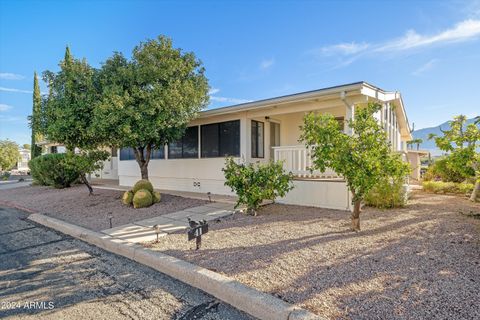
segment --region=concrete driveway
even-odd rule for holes
[[[247,315],[218,301],[201,291],[153,270],[122,257],[117,256],[29,221],[25,213],[12,209],[0,208],[0,286],[0,318],[13,319],[175,319],[252,319]]]

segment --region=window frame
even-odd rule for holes
[[[252,119],[251,122],[251,135],[250,139],[251,147],[251,157],[261,159],[265,158],[265,124],[264,122]],[[262,142],[261,155],[259,155],[260,153],[259,142],[260,140],[259,135],[259,130],[261,126],[262,133],[261,136],[263,141]],[[256,128],[255,133],[256,142],[255,145],[255,149],[253,144],[254,138],[254,133],[253,129]]]
[[[222,133],[221,126],[227,123],[233,123],[237,124],[238,132],[238,150],[236,150],[235,154],[230,154],[226,156],[233,157],[240,157],[241,149],[241,124],[240,119],[236,119],[227,121],[212,123],[205,124],[200,126],[200,158],[222,158],[226,157],[222,151],[222,137],[223,137]],[[204,127],[208,127],[217,126],[217,131],[216,144],[218,151],[218,155],[214,156],[210,155],[204,155],[205,147],[204,149],[205,144],[203,130]]]
[[[198,159],[199,155],[199,147],[198,149],[199,141],[199,126],[197,125],[195,126],[191,126],[186,128],[185,133],[180,139],[175,142],[176,143],[180,143],[181,145],[181,156],[176,156],[172,157],[171,155],[171,151],[170,144],[168,144],[168,152],[167,150],[168,159],[176,160],[177,159]],[[184,140],[189,129],[193,132],[196,132],[196,144],[195,142],[196,155],[194,156],[185,156],[184,145]],[[195,128],[194,130],[191,128]]]

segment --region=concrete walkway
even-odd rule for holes
[[[189,208],[184,210],[162,215],[157,217],[138,221],[132,223],[109,229],[103,230],[101,232],[110,236],[127,241],[132,243],[136,243],[152,241],[156,239],[157,235],[153,228],[154,225],[158,225],[161,231],[158,236],[163,236],[181,230],[186,230],[189,226],[187,218],[197,221],[202,220],[211,221],[234,214],[234,204],[221,202],[212,202],[205,205]]]

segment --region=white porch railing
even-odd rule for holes
[[[310,168],[313,164],[309,151],[304,145],[299,145],[295,146],[284,146],[272,147],[275,161],[283,161],[283,165],[285,170],[292,173],[297,177],[308,178],[339,178],[339,176],[332,170],[328,168],[325,172],[321,172],[317,170],[311,171],[310,172]]]

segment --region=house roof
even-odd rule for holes
[[[213,116],[261,109],[270,107],[276,105],[315,99],[321,98],[323,96],[338,95],[339,99],[342,94],[346,96],[351,93],[361,94],[382,102],[395,102],[396,107],[396,111],[402,130],[402,136],[411,139],[410,129],[402,98],[399,92],[395,91],[386,91],[378,87],[363,81],[352,83],[303,92],[250,102],[207,110],[200,112],[199,118],[205,118]]]

